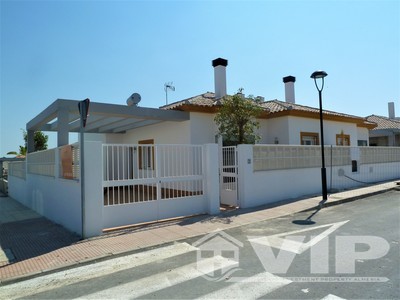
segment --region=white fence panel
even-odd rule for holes
[[[23,179],[25,180],[26,178],[26,161],[22,161],[18,162],[12,162],[8,163],[8,175]]]
[[[30,153],[28,153],[27,158],[27,173],[32,174],[45,176],[56,177],[55,171],[56,159],[56,149],[51,149],[47,150]]]

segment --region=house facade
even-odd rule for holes
[[[212,62],[214,69],[215,92],[208,92],[160,107],[161,110],[186,112],[190,116],[188,120],[181,122],[166,122],[133,129],[120,136],[116,136],[112,134],[107,134],[101,137],[91,135],[90,139],[119,143],[139,143],[145,141],[152,141],[156,144],[160,143],[177,144],[193,144],[216,143],[218,139],[218,130],[214,119],[226,93],[226,74],[227,60],[219,58]],[[295,104],[294,89],[295,76],[288,76],[283,78],[285,86],[285,101],[274,100],[264,101],[259,105],[265,110],[259,120],[260,126],[258,134],[262,137],[257,143],[262,144],[314,145],[320,145],[320,136],[319,109],[302,105]],[[377,125],[361,117],[332,111],[324,110],[324,141],[326,145],[353,146],[369,146],[369,131]]]

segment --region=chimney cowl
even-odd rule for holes
[[[214,59],[212,62],[212,66],[214,67],[218,66],[222,66],[226,67],[228,64],[228,60],[221,58],[216,58],[218,59]]]
[[[287,77],[283,77],[283,81],[284,83],[291,82],[295,82],[296,80],[297,79],[293,76],[285,76]]]

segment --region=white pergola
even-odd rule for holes
[[[174,121],[179,122],[189,120],[190,116],[188,112],[131,106],[92,102],[89,107],[89,112],[86,124],[85,132],[92,133],[124,133],[129,130],[165,121]],[[58,99],[49,106],[30,121],[26,125],[28,138],[27,149],[29,153],[34,151],[34,131],[44,131],[57,132],[57,147],[69,145],[69,132],[80,132],[80,115],[78,107],[79,100],[74,100]]]

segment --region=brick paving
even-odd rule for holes
[[[216,216],[206,215],[111,231],[105,233],[101,236],[84,240],[60,226],[33,212],[8,197],[0,197],[0,207],[3,213],[8,209],[15,216],[10,219],[9,214],[0,215],[0,245],[4,255],[0,257],[0,283],[4,284],[23,279],[42,273],[48,272],[118,255],[157,245],[191,237],[202,235],[213,231],[226,229],[295,213],[316,207],[321,199],[321,196],[290,202],[283,202],[279,205],[259,207],[252,209],[241,209],[222,213]],[[335,194],[329,197],[327,205],[332,205],[361,198],[398,187],[394,181],[386,183]],[[6,257],[12,252],[11,257]]]

